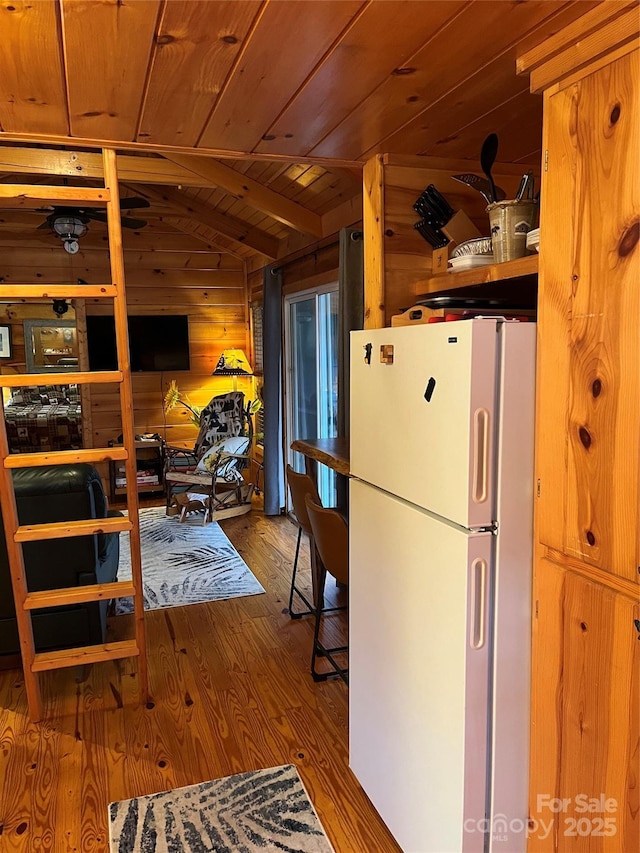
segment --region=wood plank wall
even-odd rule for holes
[[[216,394],[232,390],[232,379],[211,376],[222,349],[239,346],[250,356],[246,275],[243,262],[229,254],[221,253],[204,243],[178,232],[145,231],[124,233],[127,302],[130,314],[183,314],[189,317],[190,365],[189,372],[133,374],[133,389],[136,433],[157,432],[169,442],[190,446],[198,433],[189,420],[188,412],[180,407],[164,416],[163,398],[170,381],[174,379],[195,405],[203,406]],[[49,248],[24,237],[16,248],[0,248],[0,275],[7,284],[20,281],[57,282],[75,282],[79,278],[89,283],[109,282],[108,256],[101,244],[103,240],[94,225],[81,243],[81,251],[70,257],[58,243]],[[102,447],[121,433],[117,387],[101,386],[92,389],[92,444]],[[86,314],[112,313],[112,307],[109,302],[86,300]],[[253,379],[238,378],[238,388],[251,395]],[[51,309],[42,304],[42,314],[47,320],[55,317]],[[24,341],[21,332],[16,328],[16,342]],[[2,316],[17,309],[3,306]],[[17,326],[21,328],[21,319],[16,315]]]
[[[281,259],[277,264],[282,270],[284,293],[290,293],[310,288],[317,284],[324,283],[338,279],[339,259],[339,247],[338,242],[339,236],[337,233],[329,239],[306,246],[303,250]],[[247,284],[250,303],[263,304],[263,266],[248,265]]]

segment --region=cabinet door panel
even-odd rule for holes
[[[600,569],[638,581],[638,556],[640,440],[640,247],[637,234],[640,227],[640,138],[640,51],[635,51],[546,99],[544,144],[549,156],[542,189],[539,359],[538,364],[538,415],[539,541]]]
[[[544,559],[538,559],[534,595],[538,612],[533,625],[533,673],[529,851],[533,853],[616,853],[640,849],[639,781],[640,773],[640,641],[634,620],[640,618],[640,604],[636,601]]]

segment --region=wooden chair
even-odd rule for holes
[[[340,583],[348,586],[349,570],[348,531],[347,521],[341,513],[334,509],[323,507],[308,494],[304,499],[315,545],[321,562],[319,579],[320,589],[324,589],[327,571]],[[329,648],[320,641],[320,631],[322,616],[330,610],[322,608],[322,603],[318,599],[315,610],[315,624],[311,666],[311,672],[315,681],[323,681],[334,676],[339,677],[348,685],[348,668],[342,667],[335,659],[335,654],[348,652],[348,645]],[[324,656],[334,671],[319,673],[316,669],[317,656]],[[345,606],[331,610],[346,610]]]
[[[201,413],[200,430],[193,450],[169,446],[165,448],[164,480],[167,503],[167,515],[180,513],[180,520],[184,521],[188,513],[196,509],[205,510],[204,522],[245,514],[251,510],[251,502],[254,486],[243,479],[242,471],[250,466],[253,433],[251,416],[245,409],[243,392],[230,392],[213,398]]]
[[[297,541],[292,573],[289,601],[289,616],[294,619],[313,614],[315,610],[315,606],[296,585],[296,579],[302,533],[306,533],[308,537],[311,556],[312,572],[314,568],[313,550],[314,548],[312,532],[305,502],[305,498],[308,494],[316,503],[321,504],[316,485],[311,477],[297,472],[288,464],[286,474],[293,508],[298,527]],[[307,608],[303,611],[295,612],[293,608],[294,595],[298,596]],[[323,598],[323,591],[317,587],[317,578],[313,579],[314,596]]]

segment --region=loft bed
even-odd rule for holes
[[[82,435],[82,416],[80,394],[77,384],[64,385],[26,386],[13,389],[10,399],[4,402],[4,414],[10,453],[21,453],[79,449],[83,448]]]

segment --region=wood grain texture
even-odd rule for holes
[[[0,52],[0,78],[8,80],[2,127],[14,139],[41,141],[45,134],[54,145],[69,141],[71,127],[84,146],[118,140],[119,145],[187,152],[195,145],[213,156],[240,159],[251,153],[260,158],[323,163],[332,169],[382,150],[444,152],[453,141],[464,139],[466,126],[477,121],[480,136],[509,121],[509,99],[513,96],[515,49],[520,42],[525,52],[597,5],[592,2],[486,0],[482,2],[357,2],[221,2],[137,0],[130,4],[69,0],[59,5],[44,1],[8,5],[2,15],[9,25],[6,56]],[[518,161],[534,152],[526,137],[539,134],[539,117],[523,108],[522,134],[506,140]],[[431,138],[442,111],[459,117],[445,135]],[[323,155],[308,158],[305,152],[326,148],[335,162]],[[477,100],[466,95],[469,84],[482,92]],[[426,128],[429,147],[414,144]],[[470,141],[464,157],[478,156]],[[491,30],[492,39],[477,38],[475,34]],[[499,58],[495,75],[487,68]]]
[[[301,90],[268,130],[267,139],[263,138],[256,147],[256,151],[267,152],[279,150],[285,152],[308,151],[343,120],[401,64],[399,58],[406,60],[450,18],[456,15],[463,3],[455,2],[431,2],[426,4],[412,0],[404,3],[377,2],[365,5]],[[344,71],[356,54],[358,58],[358,66],[345,86]]]
[[[3,146],[0,150],[0,171],[12,174],[53,175],[61,175],[71,177],[82,177],[101,180],[103,176],[102,159],[100,153],[55,150],[29,147]],[[119,173],[122,181],[130,181],[144,183],[199,185],[199,182],[193,174],[181,168],[162,157],[147,157],[118,155]]]
[[[198,147],[227,147],[227,141],[232,138],[235,149],[252,151],[278,115],[342,32],[362,5],[361,0],[316,0],[311,4],[294,0],[285,3],[267,2],[263,6],[231,77],[217,101],[211,115],[197,143]],[[294,38],[283,38],[284,34],[296,32]]]
[[[161,232],[157,237],[149,234],[146,240],[136,241],[135,247],[124,251],[125,268],[137,271],[177,268],[185,272],[203,270],[213,273],[209,278],[210,284],[227,285],[242,268],[241,263],[225,254],[209,251],[203,246],[196,251],[189,251],[190,240],[185,235],[174,233],[173,240]],[[108,271],[108,255],[101,235],[86,235],[82,238],[80,250],[73,257],[70,264],[63,255],[59,239],[46,235],[44,241],[39,243],[37,234],[31,237],[25,228],[13,238],[11,233],[0,232],[0,247],[2,254],[2,271],[7,266],[30,267],[65,270],[64,281],[74,280],[72,273],[75,268],[92,268],[96,277],[100,270]],[[105,276],[105,281],[110,280],[110,276]]]
[[[2,294],[5,298],[13,300],[18,299],[53,299],[84,298],[90,296],[96,298],[114,298],[115,290],[112,285],[95,285],[81,286],[73,285],[53,286],[28,284],[6,286],[2,287]],[[21,275],[12,275],[13,281],[23,277],[29,279],[33,273],[31,269]],[[62,279],[68,280],[68,273]]]
[[[220,0],[189,0],[173,1],[165,4],[156,40],[138,135],[140,142],[147,141],[194,146],[235,61],[261,4],[255,0],[236,0],[233,4]],[[177,122],[166,122],[167,112],[179,117]],[[186,100],[191,104],[188,112],[182,109]]]
[[[516,64],[516,69],[519,74],[527,74],[553,59],[563,51],[569,48],[579,40],[599,29],[613,18],[618,17],[637,4],[630,0],[609,0],[605,3],[598,3],[591,9],[582,14],[579,19],[569,24],[554,34],[550,35],[543,41],[528,49],[519,48]]]
[[[538,532],[542,542],[581,561],[637,582],[638,540],[629,532],[639,530],[638,475],[640,460],[636,426],[640,421],[639,369],[640,333],[636,319],[640,315],[638,230],[640,226],[640,182],[632,166],[640,158],[638,81],[640,74],[638,50],[549,98],[548,124],[549,169],[543,189],[542,233],[547,235],[541,262],[541,326],[539,374],[539,412],[543,414],[545,427],[538,444],[538,477],[541,483]],[[549,235],[563,234],[563,241],[549,241]],[[619,188],[612,197],[611,187]]]
[[[2,33],[0,41],[0,126],[6,131],[38,127],[41,132],[67,135],[69,131],[66,97],[58,30],[56,4],[55,0],[44,0],[34,3],[23,0],[18,0],[9,4],[4,4],[0,10]]]
[[[42,672],[54,669],[81,666],[129,657],[141,657],[141,651],[137,641],[129,639],[82,647],[37,653],[34,657],[33,672]]]
[[[568,76],[573,75],[585,66],[589,66],[594,62],[621,46],[630,42],[636,45],[640,34],[640,22],[636,3],[614,2],[607,2],[594,9],[572,27],[566,28],[548,43],[531,52],[529,59],[522,58],[518,64],[519,70],[530,66],[530,84],[532,92],[540,92]],[[574,37],[579,26],[581,31],[579,38]]]
[[[0,468],[0,501],[8,566],[10,574],[11,592],[15,604],[16,622],[18,632],[20,655],[24,676],[25,690],[29,717],[33,722],[42,719],[43,706],[42,696],[38,679],[31,670],[35,652],[34,636],[30,614],[25,610],[24,605],[28,591],[24,556],[22,547],[18,542],[15,535],[19,527],[18,512],[11,471],[2,464]],[[5,420],[3,416],[0,420],[0,460],[4,463],[9,454],[9,448]]]
[[[18,375],[8,375],[2,377],[2,385],[6,387],[19,387],[26,384],[38,385],[43,384],[95,383],[106,384],[122,381],[122,372],[116,371],[95,371],[90,374],[69,372],[65,373],[57,373]]]
[[[434,27],[419,49],[407,56],[402,66],[410,71],[398,75],[391,74],[351,111],[347,117],[311,149],[311,153],[327,156],[336,155],[338,151],[362,157],[385,150],[413,153],[424,149],[399,144],[397,134],[414,121],[420,126],[436,120],[439,100],[454,89],[463,90],[467,79],[482,71],[497,56],[503,56],[501,82],[512,76],[514,57],[513,49],[519,40],[562,5],[554,2],[524,3],[506,0],[500,3],[468,3],[442,26]],[[494,101],[496,105],[502,102],[500,86],[495,86]],[[491,39],[477,38],[479,29],[491,33]],[[389,148],[387,140],[395,135],[394,146]],[[434,62],[435,50],[442,61]],[[443,61],[455,55],[456,62]],[[477,118],[482,113],[475,113],[468,118]],[[433,147],[427,153],[436,154]]]
[[[206,183],[215,185],[227,191],[230,195],[248,202],[250,206],[270,215],[277,220],[298,230],[320,237],[322,233],[320,216],[268,188],[228,166],[211,158],[191,157],[172,154],[172,159],[184,168],[188,169],[201,176]]]
[[[370,327],[380,327],[390,324],[392,316],[404,310],[432,289],[447,289],[457,280],[457,274],[448,284],[431,281],[432,248],[413,227],[420,217],[413,208],[413,204],[427,186],[432,183],[444,194],[454,210],[464,210],[482,234],[488,234],[489,227],[485,204],[480,194],[453,180],[452,175],[470,170],[467,163],[439,158],[386,155],[374,158],[365,165],[363,178],[364,182],[365,280],[365,316],[375,317]],[[496,182],[508,192],[515,191],[519,178],[519,167],[502,164],[496,166]],[[460,285],[492,280],[488,269],[461,273]],[[534,273],[537,259],[532,257],[513,264],[517,275]],[[499,270],[494,270],[493,275],[499,275]]]
[[[588,850],[592,853],[617,853],[639,849],[640,837],[638,786],[640,731],[640,643],[634,621],[640,614],[638,597],[627,597],[539,557],[536,565],[534,595],[533,649],[532,740],[530,798],[530,817],[536,822],[530,836],[530,850],[540,853],[575,853]],[[576,798],[580,795],[602,802],[601,796],[616,802],[606,812],[603,805],[590,812],[581,812]],[[548,804],[553,797],[568,802],[554,814]],[[606,817],[613,821],[607,832],[599,821]]]
[[[116,581],[108,583],[97,584],[90,586],[71,587],[28,593],[25,603],[25,609],[29,610],[98,600],[109,600],[115,597],[129,597],[135,595],[135,588],[131,582]]]
[[[123,3],[118,0],[104,0],[98,3],[87,0],[60,0],[71,134],[75,136],[91,136],[98,133],[106,139],[135,139],[140,106],[146,82],[146,75],[161,0],[147,0],[141,3]],[[87,67],[95,68],[94,75],[87,74]]]
[[[117,364],[123,378],[119,386],[121,413],[122,442],[128,453],[124,464],[127,482],[135,483],[137,468],[135,442],[134,403],[132,389],[129,343],[126,282],[122,244],[122,231],[120,201],[120,192],[115,149],[105,148],[103,152],[103,163],[105,183],[110,192],[110,200],[107,206],[107,220],[111,279],[117,289],[113,302],[114,324]],[[144,611],[138,495],[136,489],[130,489],[127,494],[127,518],[130,522],[129,541],[132,581],[136,589],[136,594],[133,599],[135,639],[128,645],[134,645],[137,658],[137,666],[140,703],[144,703],[148,700],[149,684],[145,616]],[[111,653],[115,657],[126,656],[126,646]],[[90,649],[87,653],[89,663],[91,655]]]
[[[252,181],[298,205],[298,214],[264,203],[264,195],[209,188],[194,195],[213,209],[213,216],[185,212],[172,223],[192,238],[216,245],[241,259],[257,258],[263,265],[311,243],[296,227],[326,236],[359,219],[353,170],[357,160],[340,156],[341,144],[353,146],[362,161],[378,150],[450,154],[477,161],[479,140],[496,128],[501,131],[503,156],[527,163],[539,157],[539,99],[522,96],[525,81],[514,76],[512,48],[517,42],[529,49],[595,5],[591,2],[452,2],[288,2],[217,2],[137,0],[132,3],[71,1],[56,5],[44,2],[8,6],[0,15],[24,22],[8,29],[11,48],[4,67],[0,51],[0,78],[13,81],[7,96],[10,110],[27,86],[34,90],[26,101],[37,105],[14,132],[2,123],[3,139],[29,140],[29,149],[13,145],[0,152],[0,183],[12,179],[11,169],[86,178],[100,175],[97,154],[36,149],[45,136],[57,147],[69,144],[69,122],[82,149],[100,147],[106,138],[119,137],[120,158],[122,179],[193,188],[201,179],[157,155],[193,156],[193,148],[210,119],[221,139],[218,149],[199,147],[201,153],[226,159],[249,188]],[[67,128],[56,134],[38,122],[38,110],[52,107],[51,86],[70,96],[62,107]],[[44,49],[30,49],[15,85],[14,57],[22,57],[22,38],[31,45],[27,22],[43,36]],[[303,153],[330,140],[338,146],[330,158]],[[299,208],[323,217],[319,228],[316,218],[299,217]],[[492,41],[474,37],[492,27]],[[34,237],[40,244],[49,236],[42,233]]]
[[[343,476],[348,476],[350,472],[349,445],[348,439],[342,438],[323,439],[310,438],[306,439],[298,439],[292,442],[291,449],[300,453],[316,462],[322,463]]]
[[[363,172],[363,215],[364,239],[364,328],[378,328],[384,326],[384,291],[385,286],[384,275],[385,267],[384,250],[385,244],[383,235],[385,203],[384,193],[385,185],[384,165],[381,156],[376,156],[366,163]]]
[[[152,704],[145,708],[137,703],[135,661],[126,660],[101,663],[88,668],[80,681],[74,669],[41,675],[50,722],[36,729],[25,721],[24,685],[18,672],[0,672],[0,771],[3,781],[1,803],[2,847],[13,853],[31,853],[38,838],[52,850],[81,850],[105,853],[107,833],[107,802],[289,762],[296,764],[334,849],[356,853],[400,853],[397,846],[348,768],[347,743],[348,692],[342,682],[314,683],[308,671],[313,631],[310,619],[292,621],[285,611],[297,528],[285,518],[266,519],[257,507],[251,515],[223,522],[223,528],[265,588],[267,594],[148,613]],[[304,542],[301,553],[301,581],[307,589],[310,583],[308,548]],[[129,616],[110,620],[113,639],[128,631]],[[326,595],[335,599],[336,589],[329,582]]]
[[[516,259],[498,264],[493,264],[477,269],[463,270],[432,277],[423,282],[418,282],[417,286],[421,293],[425,295],[447,289],[452,289],[491,282],[537,276],[539,264],[539,259],[537,254]]]
[[[160,225],[159,230],[152,227],[138,234],[125,230],[123,235],[127,245],[136,247],[124,252],[124,264],[127,277],[127,301],[130,314],[183,314],[189,317],[190,370],[186,372],[139,375],[132,377],[136,433],[157,432],[172,442],[179,440],[193,445],[197,431],[189,422],[185,410],[177,409],[165,416],[162,400],[172,378],[196,405],[204,406],[216,394],[230,390],[229,383],[211,375],[223,349],[233,347],[249,350],[247,313],[243,262],[225,253],[210,251],[204,242],[196,242],[197,252],[190,238]],[[60,283],[82,279],[89,282],[108,281],[111,277],[106,250],[93,249],[103,240],[104,228],[100,223],[93,223],[87,238],[94,237],[85,251],[85,239],[77,256],[66,255],[57,239],[51,248],[31,246],[30,237],[46,233],[33,230],[27,217],[17,232],[23,235],[19,245],[0,250],[0,274],[7,284],[0,286],[0,297],[12,292],[10,282],[28,279],[39,282]],[[94,446],[104,448],[122,432],[118,389],[113,384],[91,386],[91,419],[85,422],[85,436]],[[6,380],[16,385],[24,384],[25,365],[23,322],[27,317],[54,318],[50,300],[39,303],[30,300],[3,304],[2,321],[12,325],[13,354],[9,364],[23,375]],[[112,302],[92,298],[84,300],[87,314],[113,314]],[[240,379],[238,385],[249,397],[253,396],[253,382]],[[190,250],[181,252],[183,238]],[[99,468],[106,476],[106,465]]]
[[[94,207],[103,207],[109,202],[109,191],[103,188],[63,187],[52,185],[11,184],[7,185],[0,184],[0,206],[5,207],[41,208],[49,205],[84,205]]]
[[[228,238],[235,244],[244,244],[273,259],[277,256],[277,241],[269,235],[247,226],[245,222],[223,213],[219,213],[215,208],[201,201],[192,195],[168,188],[154,189],[146,185],[141,190],[141,194],[151,201],[163,203],[168,206],[170,215],[195,220],[209,226]]]
[[[68,538],[80,535],[89,535],[127,530],[131,531],[132,523],[128,518],[103,518],[61,522],[42,523],[35,525],[19,525],[13,537],[16,542],[36,541],[42,539]]]
[[[122,449],[104,447],[106,448],[92,448],[88,449],[63,451],[56,453],[45,452],[23,453],[13,453],[5,461],[5,468],[17,468],[32,467],[44,465],[86,463],[106,461],[127,458],[127,451]]]

